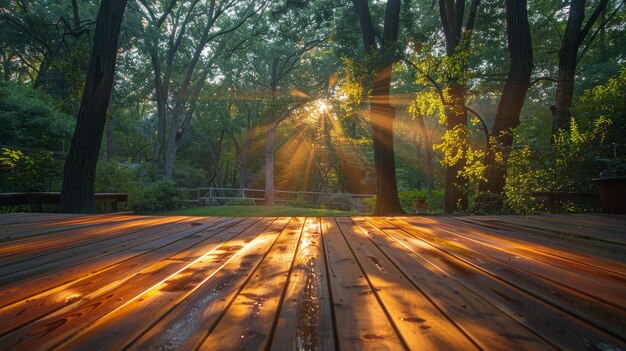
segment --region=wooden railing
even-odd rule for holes
[[[363,212],[369,210],[369,205],[362,200],[375,197],[372,195],[366,194],[334,193],[299,191],[274,190],[274,194],[275,202],[279,204],[288,204],[292,202],[305,203],[313,205],[338,206],[347,205],[347,201],[339,202],[337,200],[343,198],[349,198],[349,204],[351,210]],[[265,202],[265,189],[242,188],[221,188],[208,187],[204,188],[183,189],[188,193],[188,203],[197,203],[198,206],[213,205],[221,205],[231,200],[250,200],[259,205]]]

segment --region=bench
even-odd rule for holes
[[[12,193],[0,193],[0,206],[30,205],[31,212],[41,212],[44,204],[60,204],[60,192],[14,192]],[[128,202],[128,193],[95,193],[95,199],[96,203],[100,203],[111,204],[111,212],[117,212],[119,202]]]

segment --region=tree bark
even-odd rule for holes
[[[107,110],[112,88],[121,24],[128,0],[102,0],[96,22],[93,46],[87,78],[77,118],[75,130],[65,164],[60,204],[61,212],[88,213],[95,211],[94,188],[96,165],[100,149]]]
[[[355,5],[359,19],[366,53],[375,53],[379,59],[378,68],[374,75],[373,92],[370,101],[370,121],[372,129],[374,156],[374,166],[376,174],[376,205],[373,214],[380,215],[392,215],[405,213],[400,204],[397,192],[397,182],[395,168],[395,157],[393,135],[393,128],[395,117],[395,108],[391,105],[389,100],[392,66],[395,59],[390,53],[394,50],[393,45],[397,42],[399,25],[400,9],[400,0],[388,0],[386,5],[383,32],[383,41],[380,49],[376,49],[374,31],[367,0],[354,0]]]
[[[528,18],[526,0],[506,0],[505,4],[508,44],[510,60],[510,65],[505,84],[501,96],[491,134],[491,142],[485,159],[486,171],[485,175],[486,181],[480,184],[480,191],[501,194],[504,188],[507,169],[507,164],[513,142],[513,132],[520,122],[519,116],[529,87],[533,65],[532,44]],[[499,148],[502,153],[502,159],[500,163],[496,162],[496,154]]]
[[[275,134],[278,124],[276,120],[275,122],[271,123],[268,129],[266,136],[265,163],[265,205],[275,205],[274,190],[274,151],[273,151],[275,139]]]

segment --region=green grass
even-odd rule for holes
[[[169,211],[152,212],[143,214],[158,215],[203,216],[234,217],[257,217],[296,216],[307,216],[311,217],[328,216],[344,216],[359,215],[360,213],[349,211],[342,211],[326,209],[318,209],[302,208],[283,206],[209,206]]]

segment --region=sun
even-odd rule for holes
[[[322,100],[316,100],[316,104],[319,111],[320,112],[325,112],[330,109],[330,106],[326,101]]]

